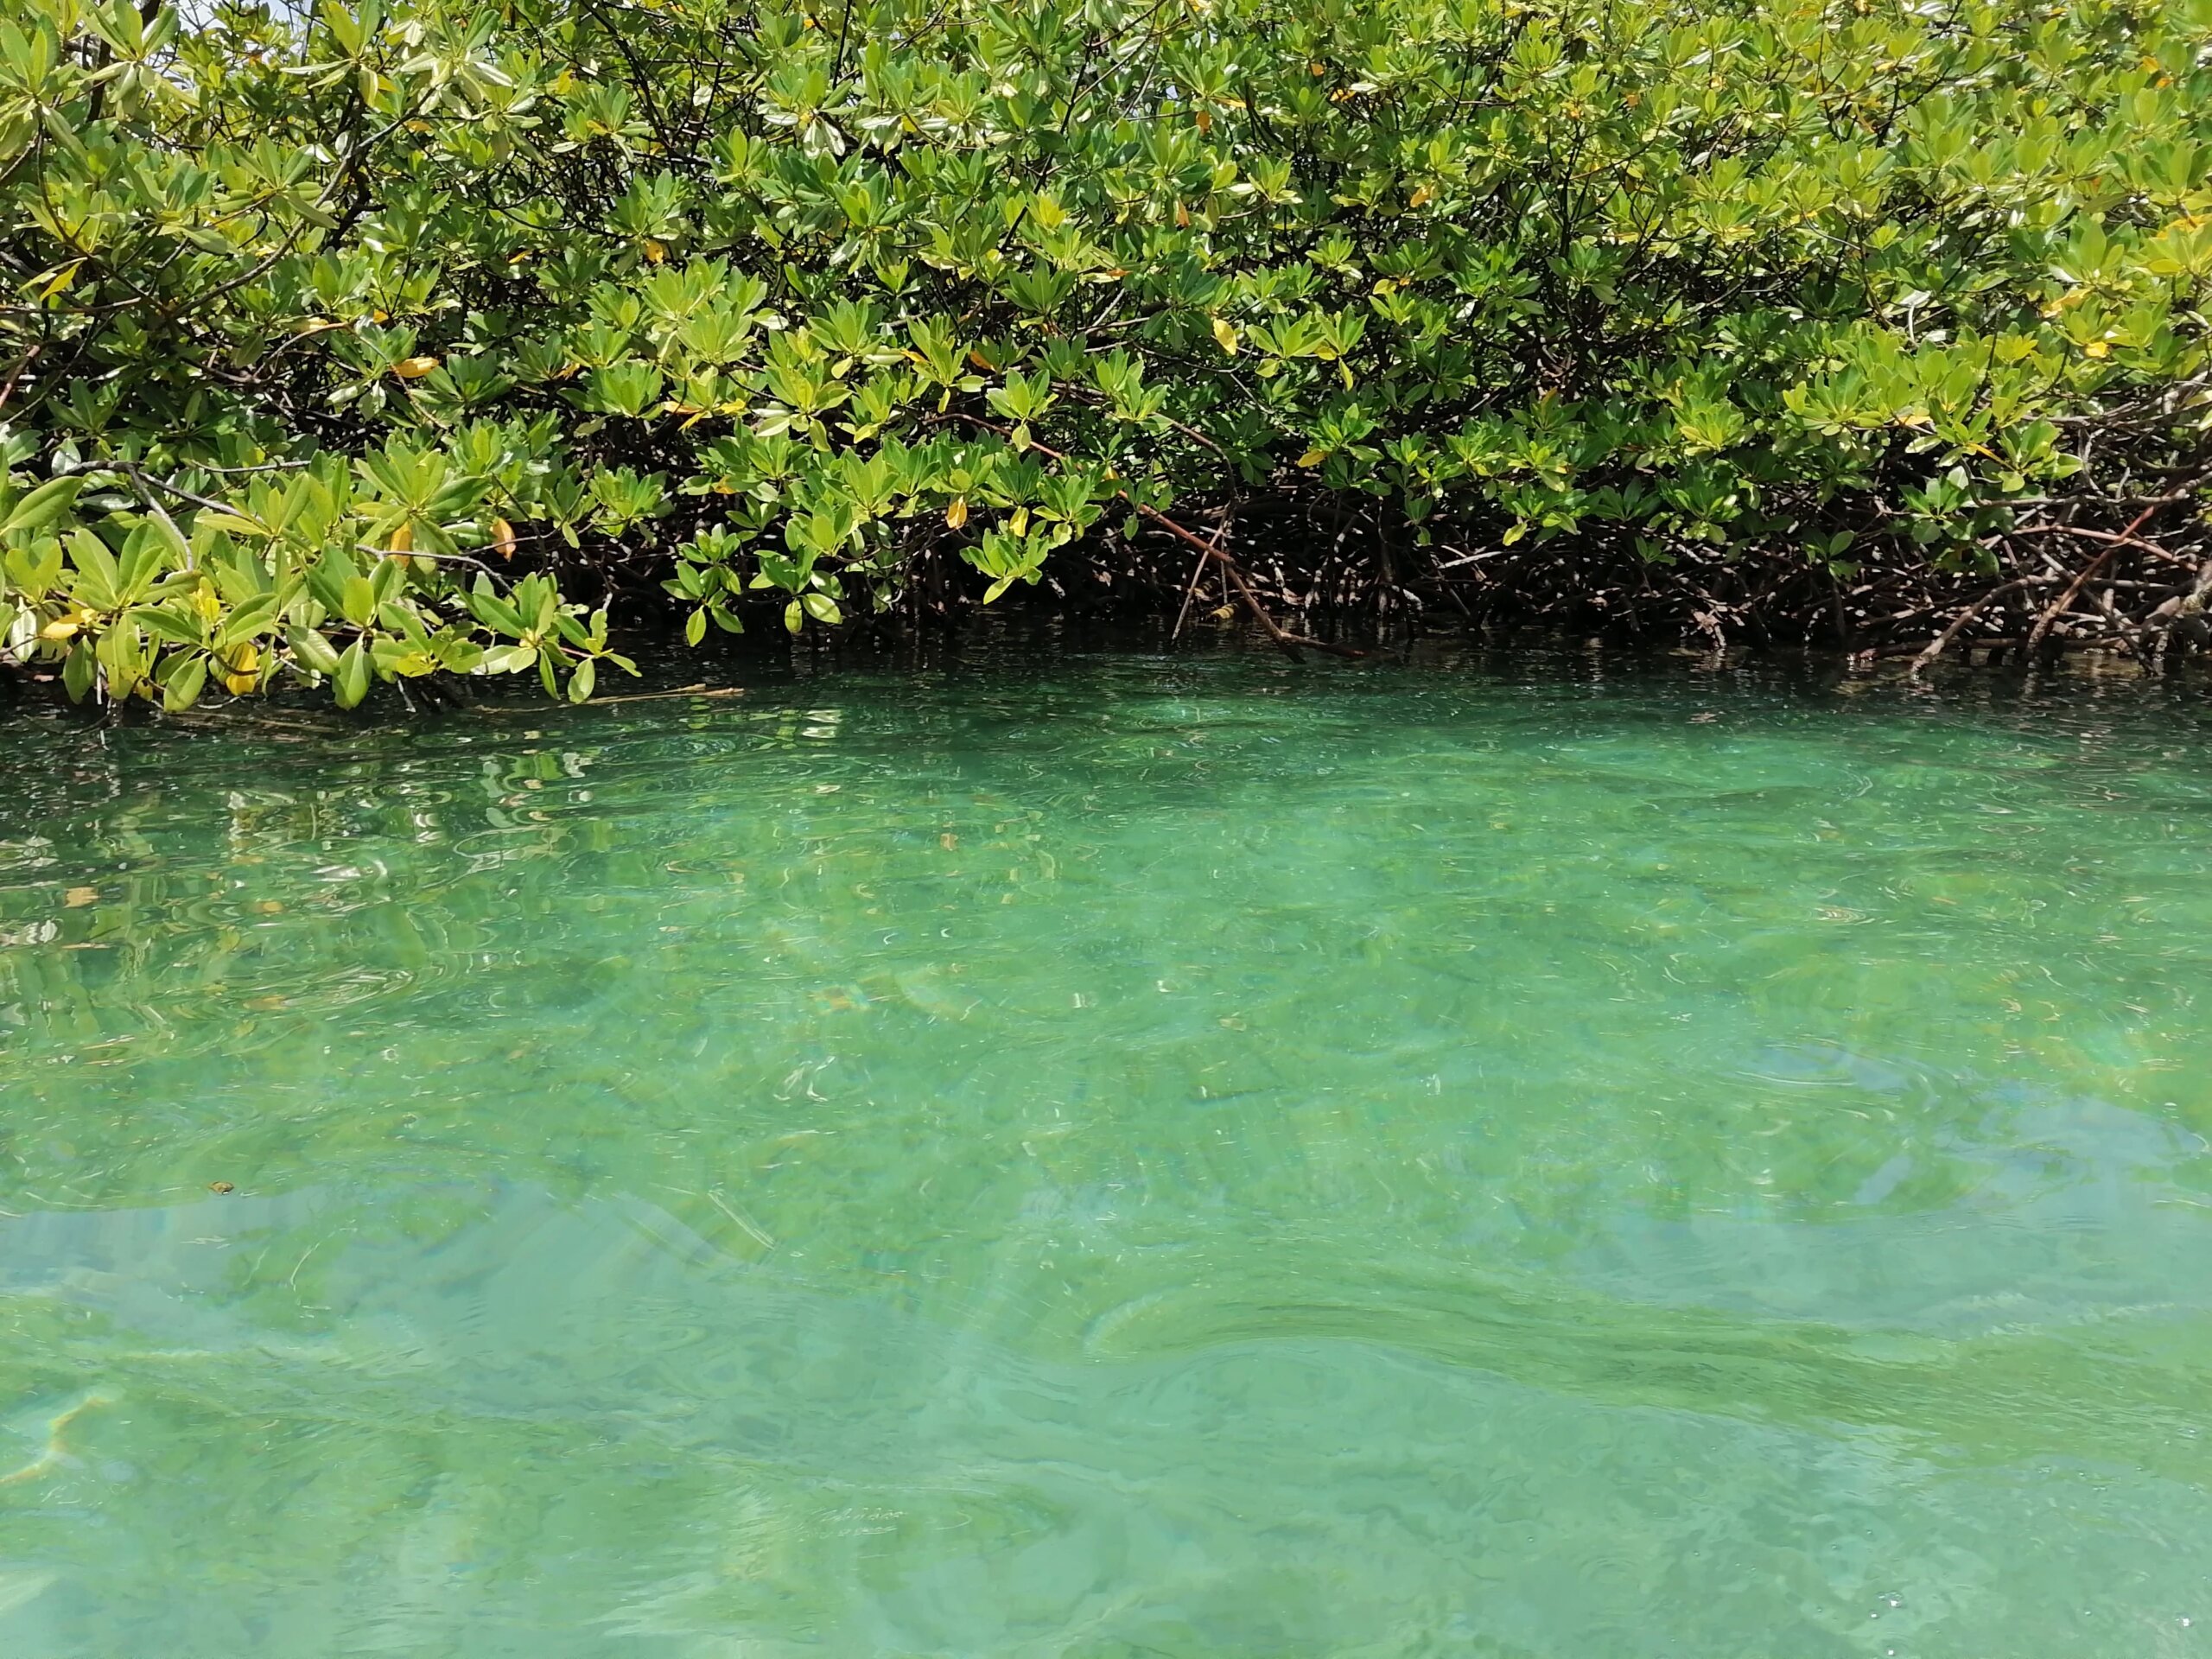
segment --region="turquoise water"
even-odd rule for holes
[[[1967,702],[1706,677],[1074,656],[922,673],[856,672],[570,710],[526,703],[368,724],[308,710],[144,730],[10,715],[0,789],[0,1653],[48,1656],[2158,1656],[2212,1653],[2212,791],[2202,700],[2128,692]]]

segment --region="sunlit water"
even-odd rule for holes
[[[0,1642],[9,1659],[407,1654],[461,1659],[830,1656],[2145,1656],[2212,1653],[2212,779],[2201,703],[2177,694],[1958,701],[1712,678],[1073,656],[957,671],[855,673],[566,711],[531,703],[364,723],[311,711],[108,731],[16,712],[0,759]]]

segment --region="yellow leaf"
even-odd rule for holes
[[[74,636],[79,630],[79,621],[64,616],[48,622],[40,630],[40,639],[55,642],[66,641]]]
[[[41,298],[51,297],[69,287],[84,262],[79,259],[63,267],[41,291]]]
[[[963,526],[967,520],[969,509],[965,497],[956,497],[948,505],[945,514],[945,522],[949,527],[956,530]]]
[[[1426,184],[1417,188],[1412,194],[1409,199],[1409,207],[1415,208],[1421,207],[1433,198],[1433,191]]]
[[[2086,354],[2094,359],[2103,359],[2108,356],[2110,352],[2109,344],[2102,340],[2088,343],[2083,348]]]
[[[223,676],[223,684],[234,695],[243,696],[253,690],[257,683],[256,675],[250,673],[227,673]]]
[[[1239,347],[1238,337],[1236,329],[1227,320],[1217,317],[1211,321],[1212,334],[1225,353],[1233,356],[1237,353]]]
[[[436,356],[422,355],[407,358],[393,365],[391,372],[395,377],[409,380],[420,378],[428,375],[438,367],[440,360]]]
[[[1202,108],[1196,112],[1196,124],[1201,133],[1210,133],[1212,122],[1212,118],[1210,111]]]
[[[1175,211],[1175,223],[1179,228],[1188,228],[1191,223],[1191,216],[1185,205],[1178,201]]]
[[[1318,448],[1308,450],[1300,457],[1296,464],[1301,467],[1309,468],[1320,465],[1327,457],[1327,451]]]
[[[390,550],[395,554],[404,554],[412,550],[411,523],[404,519],[393,531],[389,544]]]
[[[237,645],[230,653],[228,666],[237,674],[251,677],[258,670],[260,658],[257,646],[250,641]]]
[[[515,533],[511,524],[502,518],[494,517],[490,527],[492,537],[487,550],[496,553],[504,559],[511,560],[516,550],[517,543]]]
[[[666,245],[657,239],[646,238],[644,244],[645,256],[649,263],[658,264],[664,261],[667,251]]]

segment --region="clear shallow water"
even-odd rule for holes
[[[2212,785],[2199,707],[2125,696],[1994,707],[1676,678],[1497,678],[1471,671],[1077,658],[970,674],[851,676],[571,711],[529,705],[365,727],[318,715],[84,737],[66,721],[14,717],[0,782],[0,1652],[47,1656],[2160,1656],[2212,1652]]]

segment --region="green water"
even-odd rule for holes
[[[107,733],[16,712],[0,758],[0,1647],[9,1657],[401,1654],[461,1659],[830,1656],[2152,1656],[2212,1651],[2212,785],[2202,701],[2137,694],[1964,702],[1694,677],[1075,657],[920,674],[861,672],[570,711],[526,704],[366,726],[320,713]]]

